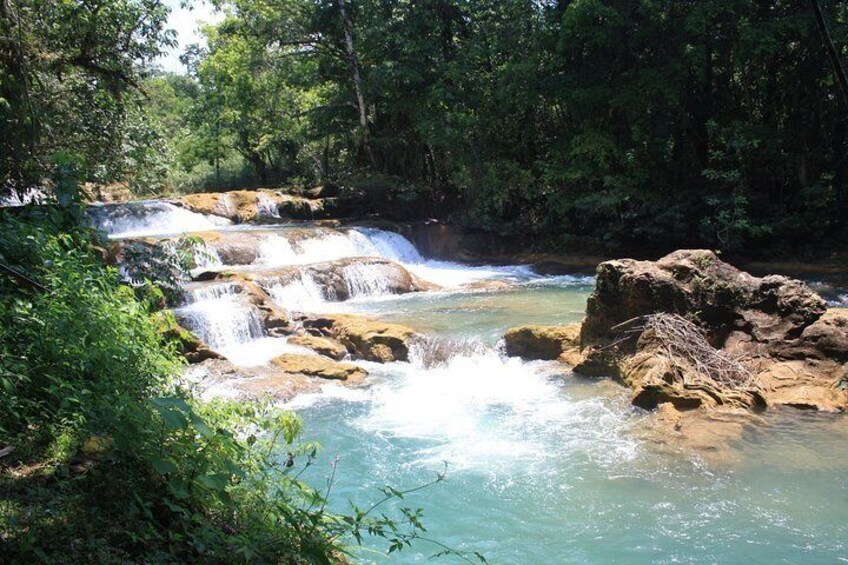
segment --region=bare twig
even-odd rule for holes
[[[699,381],[711,381],[731,389],[740,389],[750,386],[754,380],[754,375],[738,360],[711,346],[707,340],[705,331],[694,323],[678,314],[658,313],[633,319],[615,326],[621,328],[629,324],[633,326],[625,331],[629,334],[642,334],[648,330],[673,364],[691,369],[683,372],[684,384],[695,384]]]

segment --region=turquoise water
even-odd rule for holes
[[[327,384],[321,393],[299,396],[289,405],[305,419],[307,439],[324,445],[321,457],[304,475],[312,485],[324,485],[337,461],[330,509],[348,513],[348,499],[364,508],[382,497],[379,487],[412,488],[428,482],[447,465],[447,480],[405,498],[404,505],[424,508],[427,536],[462,551],[483,553],[492,564],[627,563],[829,563],[848,561],[848,424],[844,417],[800,412],[770,412],[734,443],[728,457],[703,459],[696,454],[661,451],[640,433],[649,415],[629,405],[627,390],[608,381],[583,379],[553,362],[527,362],[503,357],[496,346],[507,327],[528,324],[564,324],[581,320],[592,281],[583,277],[540,277],[526,267],[471,267],[423,258],[411,242],[397,234],[372,229],[330,230],[300,225],[314,232],[306,239],[283,226],[252,228],[260,239],[256,264],[237,268],[288,266],[349,257],[376,256],[394,261],[445,290],[394,297],[381,290],[379,270],[345,273],[349,287],[364,290],[347,303],[330,302],[308,277],[271,292],[280,307],[320,312],[336,311],[362,313],[411,326],[429,337],[414,344],[409,363],[363,364],[371,373],[368,386],[356,389]],[[254,308],[220,287],[192,289],[193,299],[181,309],[182,319],[237,366],[260,366],[289,347],[284,338],[266,336]],[[157,202],[98,209],[92,216],[113,237],[174,234],[183,231],[217,229],[224,235],[244,228]],[[425,542],[386,558],[387,544],[369,538],[356,554],[364,563],[423,563],[440,548]]]
[[[493,352],[460,353],[446,364],[425,369],[420,363],[368,364],[374,385],[356,390],[329,387],[323,394],[298,398],[293,406],[305,420],[308,437],[324,445],[323,456],[308,476],[314,484],[324,484],[334,457],[339,459],[331,498],[338,511],[348,510],[347,499],[363,507],[380,498],[379,486],[407,488],[427,482],[448,463],[447,480],[405,500],[405,505],[424,508],[429,537],[459,549],[482,552],[491,563],[528,564],[575,563],[830,563],[848,560],[848,467],[846,423],[843,418],[794,413],[776,414],[746,432],[734,449],[735,462],[708,465],[695,456],[659,452],[632,432],[646,415],[628,404],[626,392],[614,384],[578,378],[555,364],[503,359]],[[426,329],[430,333],[452,338],[475,338],[492,344],[506,327],[518,323],[561,323],[579,320],[589,287],[571,283],[566,286],[535,285],[504,292],[407,297],[346,306]],[[424,542],[388,558],[366,550],[356,554],[367,562],[422,563],[439,548]],[[373,539],[372,547],[386,549]]]

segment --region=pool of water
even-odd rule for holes
[[[491,350],[463,352],[436,366],[427,367],[418,362],[366,366],[372,372],[372,386],[354,390],[328,386],[322,394],[302,396],[291,405],[305,420],[308,436],[325,446],[321,460],[308,474],[313,484],[324,484],[334,457],[339,458],[331,498],[336,509],[346,511],[349,499],[364,507],[380,497],[379,487],[407,488],[425,483],[448,464],[447,480],[405,499],[404,505],[424,508],[428,536],[458,549],[482,552],[491,563],[830,563],[848,560],[848,454],[845,449],[848,425],[843,418],[793,413],[774,414],[745,433],[735,446],[733,463],[707,465],[698,456],[662,453],[639,439],[635,431],[647,414],[629,405],[627,392],[613,383],[579,378],[556,364],[505,359]],[[436,294],[348,303],[345,307],[411,325],[434,335],[454,339],[475,339],[493,346],[506,327],[523,323],[554,324],[579,321],[589,288],[584,282],[564,281],[520,286],[504,292]],[[365,550],[357,554],[368,562],[422,563],[439,548],[423,543],[387,558]],[[371,548],[386,548],[372,539]]]

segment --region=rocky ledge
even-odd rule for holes
[[[721,261],[715,253],[705,250],[680,250],[655,262],[624,259],[599,264],[595,289],[589,298],[583,324],[561,327],[528,326],[509,330],[505,336],[507,353],[533,359],[557,359],[572,366],[576,374],[613,377],[632,389],[632,404],[647,409],[661,408],[657,418],[681,430],[681,412],[700,412],[699,423],[707,411],[713,419],[726,419],[731,411],[752,413],[781,406],[829,412],[843,412],[848,404],[848,312],[826,308],[826,302],[799,281],[780,276],[755,277]]]
[[[201,281],[213,280],[222,281],[251,281],[267,291],[276,286],[285,286],[308,277],[322,293],[324,299],[331,301],[342,301],[350,299],[358,293],[378,292],[385,294],[400,294],[437,289],[437,285],[425,281],[414,275],[401,265],[386,259],[370,257],[354,257],[325,262],[268,269],[237,270],[231,269],[219,272],[211,271],[198,274],[194,280]]]
[[[327,197],[329,193],[318,187],[305,196],[295,196],[271,189],[239,190],[217,193],[199,193],[186,195],[172,201],[171,203],[197,213],[223,217],[237,223],[242,223],[260,220],[266,222],[279,218],[308,220],[326,218],[333,214],[336,206],[336,198]]]

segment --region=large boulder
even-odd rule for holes
[[[415,334],[412,329],[402,325],[387,323],[365,317],[342,314],[331,314],[303,318],[301,322],[306,330],[314,335],[334,338],[344,345],[353,358],[384,363],[408,360],[410,343]]]
[[[598,266],[595,290],[587,301],[587,312],[581,334],[582,346],[587,346],[611,343],[621,337],[620,325],[639,317],[660,312],[696,315],[700,324],[709,332],[710,341],[719,348],[734,330],[741,330],[760,342],[781,341],[799,337],[805,328],[820,318],[826,309],[826,303],[803,283],[782,276],[754,277],[720,260],[714,252],[706,250],[679,250],[655,262],[626,259],[603,262]]]
[[[633,389],[633,404],[650,409],[667,402],[679,410],[725,407],[753,410],[780,405],[830,411],[845,410],[848,397],[840,384],[848,371],[848,317],[826,312],[826,303],[802,282],[780,276],[754,277],[720,260],[714,252],[702,250],[681,250],[654,262],[625,259],[605,262],[598,266],[596,287],[589,299],[580,337],[583,359],[575,367],[575,372],[616,377]]]

